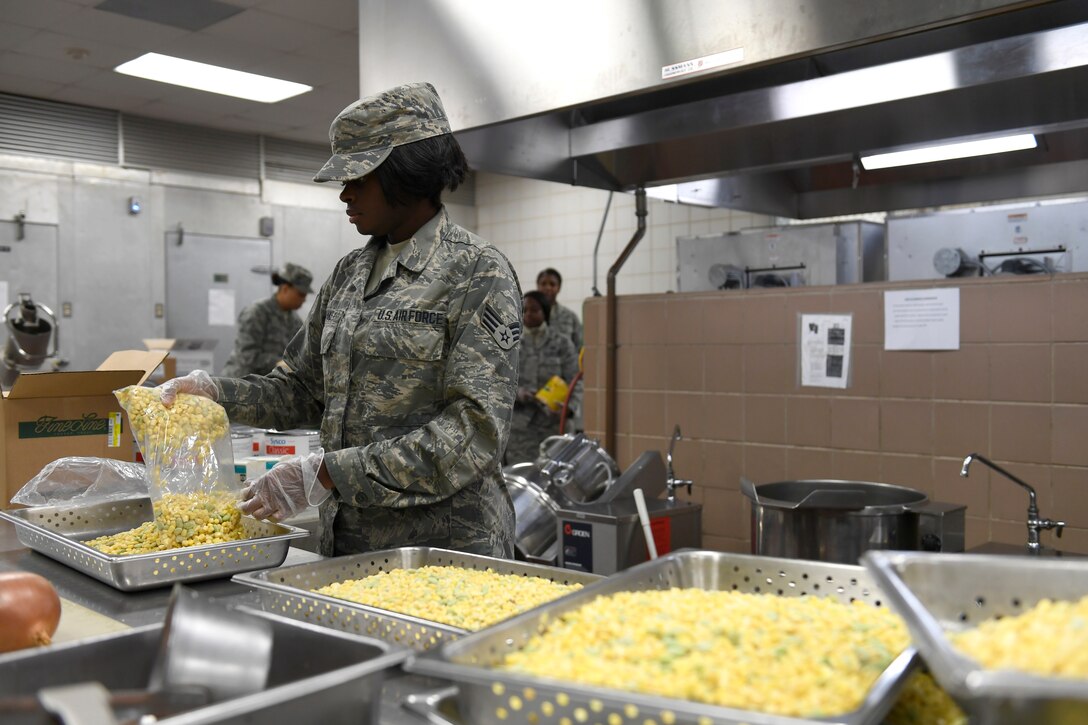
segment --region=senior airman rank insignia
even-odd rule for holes
[[[484,310],[482,317],[483,325],[491,334],[500,347],[505,350],[509,350],[517,344],[521,338],[522,328],[520,321],[503,322],[499,316],[488,304]]]

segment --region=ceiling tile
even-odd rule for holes
[[[214,117],[245,114],[257,109],[265,108],[271,105],[242,99],[180,87],[177,87],[167,95],[149,105],[156,108],[167,107],[171,109],[194,109],[192,112],[199,112]],[[191,111],[185,111],[186,117]]]
[[[160,84],[155,84],[151,81],[133,82],[142,79],[136,79],[109,71],[102,71],[84,79],[77,85],[68,85],[62,89],[65,97],[76,103],[132,112],[141,107],[157,100],[161,97]]]
[[[67,12],[52,19],[47,28],[54,32],[78,38],[97,40],[123,47],[135,47],[151,51],[169,40],[185,35],[187,31],[151,22],[129,18],[124,16],[88,8],[76,8],[74,12]]]
[[[310,122],[314,118],[316,105],[312,107],[292,108],[282,108],[279,103],[274,106],[263,111],[259,109],[252,109],[237,115],[238,118],[251,120],[268,118],[285,127],[295,126]],[[333,111],[329,115],[329,121],[337,111]]]
[[[62,84],[76,83],[99,70],[72,61],[53,60],[14,52],[6,52],[0,57],[0,61],[5,72],[12,75],[22,76]]]
[[[76,86],[64,86],[48,94],[47,98],[72,104],[102,108],[104,98],[101,92],[82,85]],[[128,96],[121,94],[114,94],[109,97],[109,110],[113,110],[140,115],[140,110],[150,102],[146,99],[135,96]]]
[[[308,22],[332,30],[354,32],[358,24],[358,0],[325,0],[319,3],[300,3],[295,0],[263,0],[258,6],[260,10],[270,13]]]
[[[271,61],[281,52],[275,48],[246,42],[237,42],[221,37],[200,33],[187,36],[165,44],[161,48],[159,52],[189,60],[216,65],[246,72],[257,72],[256,68]]]
[[[73,62],[99,69],[112,69],[121,63],[140,55],[141,51],[128,47],[115,46],[96,39],[80,39],[47,31],[43,31],[25,39],[11,49],[24,54],[68,62]]]
[[[137,115],[326,145],[328,126],[335,114],[358,97],[357,0],[323,0],[317,3],[300,3],[295,0],[222,0],[248,10],[197,33],[99,10],[94,7],[100,0],[3,0],[3,15],[0,22],[0,92],[123,111]],[[313,91],[271,106],[117,74],[111,68],[149,50],[313,85]],[[73,47],[86,48],[90,54],[77,62],[66,51]]]
[[[45,31],[38,30],[27,26],[16,25],[8,23],[0,23],[0,50],[9,50],[24,42],[38,34]]]
[[[255,10],[248,10],[211,26],[203,32],[209,35],[247,44],[257,44],[283,52],[291,52],[301,47],[322,41],[328,34],[327,30],[305,22]]]
[[[325,36],[317,41],[302,45],[293,51],[296,55],[325,60],[331,63],[349,65],[358,73],[359,63],[359,44],[356,33],[339,33]]]
[[[56,20],[74,12],[81,11],[78,7],[60,0],[4,0],[3,7],[3,21],[43,29],[50,28]]]
[[[183,4],[173,0],[104,0],[94,7],[99,10],[182,29],[188,31],[198,31],[243,11],[240,7],[216,0],[186,0]]]
[[[15,75],[7,73],[0,73],[0,88],[4,93],[35,97],[44,97],[49,93],[61,87],[61,84],[32,78],[22,75]],[[0,67],[7,69],[5,54],[0,53]]]
[[[345,79],[354,78],[357,83],[358,68],[343,69],[324,61],[291,54],[281,54],[251,67],[251,72],[307,84],[315,87],[332,83],[344,83]]]

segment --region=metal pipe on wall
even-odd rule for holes
[[[635,195],[636,218],[637,224],[636,229],[631,239],[610,268],[607,275],[606,320],[605,420],[605,449],[618,461],[616,446],[617,370],[617,316],[616,277],[618,273],[645,234],[647,210],[646,192],[644,186],[638,186]]]
[[[598,254],[604,230],[606,225],[611,203],[614,192],[610,190],[601,223],[593,254],[593,278],[592,291],[595,296],[600,296],[600,292],[597,286],[597,274]]]

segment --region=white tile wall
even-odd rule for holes
[[[509,257],[525,290],[535,289],[536,274],[545,267],[556,267],[564,277],[559,300],[581,314],[582,300],[591,296],[594,279],[593,254],[608,198],[606,191],[486,173],[476,173],[476,233],[497,246]],[[774,217],[724,209],[711,209],[672,203],[650,198],[648,202],[647,233],[618,274],[616,287],[619,294],[661,293],[676,290],[676,237],[724,232],[774,224]],[[601,239],[596,272],[596,285],[602,295],[607,292],[607,272],[635,232],[634,195],[615,192]]]

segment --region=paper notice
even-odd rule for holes
[[[213,326],[232,326],[236,323],[235,302],[235,293],[233,289],[209,289],[208,296],[208,325]]]
[[[852,334],[852,315],[810,315],[806,314],[801,316],[800,344],[801,362],[801,386],[824,387],[846,389],[849,380]]]
[[[960,300],[958,288],[937,288],[920,290],[886,291],[884,298],[885,336],[884,350],[958,350],[960,346]]]

